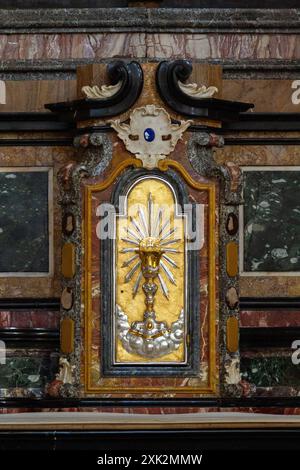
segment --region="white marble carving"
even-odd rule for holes
[[[178,141],[182,136],[183,132],[189,127],[192,122],[191,120],[185,121],[181,121],[180,124],[172,124],[170,117],[166,110],[155,105],[148,105],[135,109],[130,116],[130,124],[122,123],[118,120],[108,121],[116,131],[120,139],[124,142],[126,149],[132,153],[143,162],[143,166],[148,169],[156,168],[159,161],[163,159],[173,151]]]
[[[225,381],[226,383],[231,385],[238,384],[241,380],[241,378],[239,368],[239,359],[235,358],[225,365],[226,373]]]
[[[57,379],[62,381],[63,384],[72,384],[74,380],[73,377],[73,372],[76,366],[72,366],[66,358],[60,357],[59,362],[59,368],[60,366],[59,372],[57,375]]]
[[[178,81],[179,88],[180,88],[183,93],[194,98],[200,99],[209,98],[213,97],[214,94],[218,92],[218,88],[214,86],[211,86],[207,87],[204,85],[199,85],[196,83],[190,83],[186,84],[180,81]]]
[[[92,86],[86,86],[82,87],[82,92],[85,94],[87,98],[94,99],[103,99],[111,97],[117,93],[120,89],[122,85],[122,81],[119,81],[117,84],[113,85],[103,85],[99,88],[97,85],[90,87]]]

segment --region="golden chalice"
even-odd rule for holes
[[[141,322],[134,322],[131,327],[130,332],[146,339],[155,337],[162,336],[167,328],[165,322],[156,322],[156,315],[154,309],[154,300],[158,287],[154,281],[154,279],[158,276],[160,268],[160,261],[164,251],[160,245],[160,239],[153,237],[146,237],[140,241],[139,246],[136,250],[141,260],[141,271],[146,282],[142,286],[145,296],[146,309],[144,313],[144,320]]]

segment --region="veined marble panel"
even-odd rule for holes
[[[80,33],[82,34],[22,34],[0,35],[0,54],[3,60],[29,60],[50,59],[54,60],[61,59],[70,59],[83,58],[87,59],[108,58],[121,56],[134,57],[146,57],[145,33],[134,33],[88,34]]]
[[[33,167],[25,168],[25,167],[0,169],[0,205],[1,209],[0,218],[0,275],[14,274],[14,276],[27,273],[44,275],[51,274],[52,268],[52,211],[49,203],[52,199],[52,169],[41,167]]]
[[[299,365],[293,364],[290,353],[287,355],[283,353],[281,354],[277,352],[273,355],[267,356],[260,353],[255,357],[241,357],[241,373],[242,379],[254,384],[258,387],[275,387],[279,386],[292,387],[299,387],[300,383],[300,370]]]
[[[0,370],[0,397],[20,397],[24,396],[31,397],[42,396],[45,383],[53,379],[57,370],[58,353],[48,349],[35,349],[7,349],[6,363],[1,365]]]
[[[271,34],[170,34],[147,34],[147,57],[172,58],[187,58],[202,59],[215,58],[238,59],[296,59],[300,54],[300,47],[297,35]]]
[[[265,168],[256,167],[251,169],[244,170],[244,207],[241,211],[244,230],[241,253],[241,272],[252,273],[296,273],[300,271],[300,167],[293,168],[289,167]]]
[[[275,310],[249,310],[241,311],[240,316],[240,327],[292,327],[296,327],[300,326],[300,314],[299,310],[281,309]]]
[[[38,310],[20,310],[0,310],[0,328],[12,328],[10,327],[19,328],[59,328],[60,315],[58,311]]]
[[[248,77],[242,80],[237,79],[233,80],[227,79],[223,81],[222,98],[225,99],[254,103],[255,107],[255,112],[299,112],[300,108],[300,104],[292,98],[297,87],[297,91],[299,87],[298,80],[293,79],[287,80],[289,79],[275,79],[269,80],[267,79],[249,80]],[[295,96],[298,97],[298,90]]]
[[[118,57],[141,57],[172,58],[215,59],[221,58],[232,59],[297,59],[300,55],[300,48],[297,34],[245,34],[237,33],[217,34],[213,33],[203,34],[169,33],[133,33],[106,33],[42,34],[0,34],[0,52],[2,60],[36,60],[47,59],[54,60],[83,58],[90,59]]]

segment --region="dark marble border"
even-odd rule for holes
[[[277,351],[280,348],[285,348],[291,351],[291,346],[294,340],[300,339],[300,327],[245,327],[240,329],[240,350],[243,351],[255,350],[259,350],[267,348],[276,348]]]
[[[87,65],[93,63],[102,63],[107,64],[110,58],[78,58],[74,59],[41,59],[32,61],[24,59],[20,60],[3,60],[0,64],[0,80],[76,80],[76,66]],[[192,58],[192,64],[213,64],[222,65],[223,69],[223,80],[243,79],[245,80],[262,79],[298,79],[300,72],[300,63],[296,60],[274,59],[243,59],[239,60],[216,58],[198,59]],[[161,58],[150,58],[138,57],[139,63],[150,62],[160,62]]]
[[[73,139],[71,138],[43,139],[5,139],[7,138],[1,139],[0,137],[0,147],[28,147],[73,147]]]
[[[0,112],[0,132],[36,131],[51,131],[55,132],[64,131],[69,131],[75,128],[75,125],[74,121],[60,121],[56,114],[48,112]]]
[[[141,5],[150,2],[137,0],[14,0],[14,8],[26,9],[30,8],[39,9],[59,9],[87,8],[91,9],[100,8],[128,8],[129,4],[134,7],[135,2]],[[254,9],[260,8],[265,9],[272,9],[297,8],[299,4],[298,0],[285,0],[285,3],[280,0],[268,0],[264,1],[258,0],[245,0],[242,2],[239,0],[201,0],[201,7],[207,9],[229,8]],[[199,7],[199,0],[155,0],[156,5],[155,8],[177,8],[190,9]],[[11,4],[11,0],[0,0],[0,8],[12,8]]]
[[[241,9],[235,8],[227,9],[223,8],[217,9],[205,8],[201,9],[193,8],[181,8],[177,9],[167,8],[95,8],[91,9],[85,8],[81,9],[77,8],[69,9],[19,9],[11,10],[0,9],[0,32],[4,33],[21,32],[101,32],[167,32],[185,32],[189,33],[226,32],[290,32],[300,32],[300,8],[281,9],[279,15],[277,9]]]
[[[112,407],[131,408],[139,407],[146,408],[167,407],[194,408],[192,407],[209,408],[219,407],[224,408],[259,408],[272,409],[277,408],[281,409],[293,407],[300,408],[300,396],[280,396],[276,397],[267,395],[269,396],[249,397],[237,397],[215,398],[199,397],[201,398],[179,398],[147,399],[141,398],[137,399],[133,398],[129,399],[111,398],[95,398],[91,397],[81,398],[56,398],[10,397],[6,398],[0,397],[0,414],[2,409],[8,408],[38,410],[48,409],[78,408],[82,409],[92,407],[92,408],[101,407],[105,410]]]
[[[0,310],[13,310],[24,309],[38,309],[38,310],[42,309],[58,311],[60,310],[60,299],[56,298],[0,298]]]
[[[240,302],[239,302],[241,310],[260,310],[265,309],[263,310],[278,309],[291,309],[300,310],[300,297],[278,297],[240,297]]]
[[[14,451],[9,453],[9,459],[12,468],[21,467],[28,457],[28,451],[43,450],[42,459],[47,458],[47,462],[61,466],[65,456],[68,467],[87,467],[87,462],[94,462],[109,449],[109,455],[120,455],[120,451],[129,456],[128,452],[137,459],[146,452],[151,455],[155,452],[158,458],[160,453],[163,462],[166,452],[174,451],[174,456],[181,452],[183,457],[188,452],[195,455],[198,449],[205,452],[203,460],[207,465],[203,468],[219,468],[228,456],[232,468],[236,468],[246,458],[251,468],[255,468],[258,462],[266,467],[270,466],[270,457],[273,451],[277,451],[274,455],[277,464],[275,468],[284,468],[287,464],[287,455],[284,451],[299,451],[300,429],[295,426],[291,427],[289,422],[289,426],[284,424],[280,429],[253,429],[238,427],[231,429],[224,427],[208,429],[185,429],[125,430],[92,430],[88,429],[75,431],[70,427],[64,430],[12,430],[0,431],[0,451]],[[217,451],[237,451],[237,458],[233,459],[234,456]],[[35,454],[35,461],[39,462],[41,454]],[[58,451],[69,451],[67,456]],[[266,451],[267,448],[268,452],[258,453],[254,451]],[[233,462],[237,462],[236,466]]]
[[[50,343],[52,347],[56,346],[59,347],[59,340],[60,334],[58,329],[48,328],[22,328],[9,327],[5,328],[0,328],[0,339],[10,346],[20,347],[20,344],[26,343],[27,346],[33,347],[33,345],[44,345]]]

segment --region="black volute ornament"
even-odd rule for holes
[[[140,64],[135,61],[129,63],[119,60],[108,63],[107,70],[107,74],[111,85],[120,84],[116,92],[110,96],[99,98],[85,98],[78,100],[67,102],[63,102],[51,104],[46,104],[45,107],[51,111],[57,113],[66,119],[78,121],[96,118],[107,118],[122,114],[131,108],[138,98],[142,90],[143,84],[143,72]]]
[[[196,97],[184,92],[181,85],[185,83],[192,74],[193,68],[191,61],[180,59],[182,60],[164,61],[160,63],[157,69],[156,80],[159,93],[164,102],[178,114],[199,118],[205,118],[224,122],[231,121],[237,121],[239,118],[239,113],[244,112],[255,106],[253,104],[219,99],[211,97]]]

